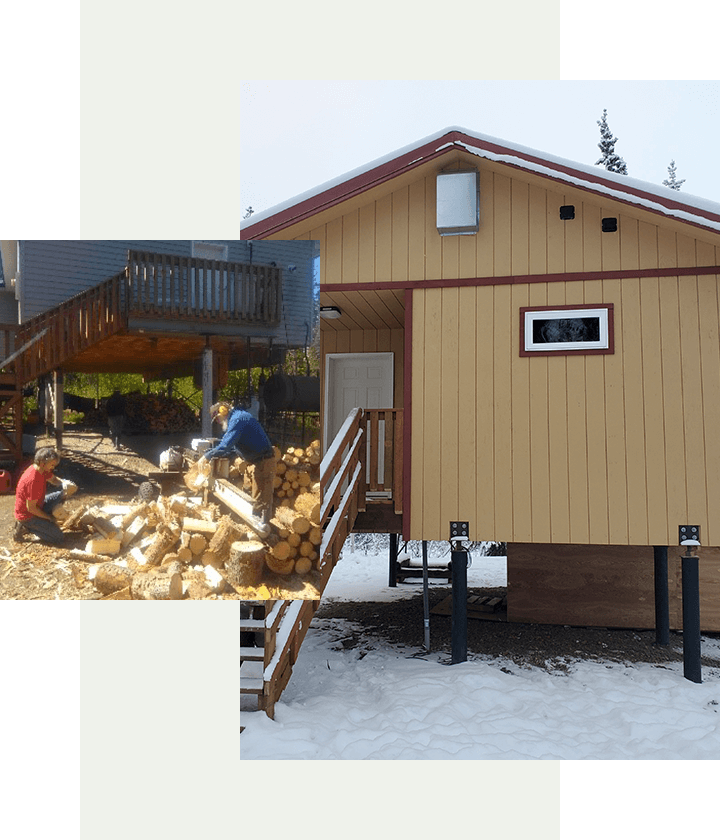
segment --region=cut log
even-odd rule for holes
[[[308,573],[312,568],[312,561],[307,557],[302,557],[295,561],[295,571],[297,574],[304,575]]]
[[[111,555],[116,554],[119,552],[121,545],[121,541],[116,539],[96,538],[90,540],[87,544],[85,549],[87,553],[102,555]]]
[[[227,515],[224,515],[217,524],[217,529],[206,548],[216,557],[223,561],[225,561],[229,555],[231,545],[235,542],[243,538],[247,532],[246,528],[238,524]]]
[[[310,530],[311,524],[307,517],[291,508],[283,506],[276,507],[275,517],[285,528],[294,533],[302,535],[306,533]]]
[[[316,547],[309,541],[303,541],[300,545],[298,549],[298,554],[303,557],[310,557],[313,553]]]
[[[311,523],[317,526],[319,523],[321,504],[318,496],[312,492],[305,492],[297,495],[294,501],[294,508],[296,512],[302,515]]]
[[[296,551],[286,540],[282,540],[272,547],[269,553],[274,559],[280,562],[294,558]]]
[[[177,573],[171,574],[163,574],[158,571],[139,572],[134,575],[130,588],[132,598],[136,600],[178,600],[182,598],[183,590],[181,575]]]
[[[217,529],[218,523],[204,518],[197,518],[184,517],[182,521],[182,530],[193,533],[214,534]]]
[[[108,555],[104,554],[99,554],[72,548],[69,552],[69,554],[72,559],[79,560],[89,563],[108,563]]]
[[[179,547],[177,550],[177,556],[180,561],[186,563],[190,563],[193,557],[193,554],[189,547]]]
[[[289,557],[285,559],[280,559],[269,553],[265,556],[265,561],[269,569],[276,574],[284,576],[291,574],[293,571],[295,566],[295,562],[294,558]]]
[[[232,543],[230,548],[229,557],[225,564],[225,577],[234,586],[257,586],[261,579],[266,555],[266,548],[262,542],[243,540]]]
[[[205,567],[211,567],[217,569],[221,569],[224,565],[224,560],[220,558],[213,552],[207,549],[198,560]]]
[[[133,576],[132,572],[129,568],[121,566],[112,562],[106,562],[97,567],[96,573],[93,582],[96,589],[103,594],[107,595],[129,587]]]
[[[164,527],[158,530],[151,544],[144,553],[146,564],[150,566],[158,566],[161,562],[163,558],[179,540],[179,530]]]
[[[63,530],[70,530],[77,526],[84,513],[85,509],[81,506],[71,512],[70,516],[63,522],[61,526]]]
[[[201,554],[208,546],[208,541],[204,535],[196,533],[191,535],[188,546],[192,554]]]
[[[308,533],[307,538],[313,545],[321,545],[323,533],[321,527],[312,527]]]
[[[148,505],[145,501],[142,504],[134,506],[123,516],[120,525],[121,530],[127,529],[138,517],[143,518]]]

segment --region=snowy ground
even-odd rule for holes
[[[336,641],[349,630],[348,621],[316,618],[309,630],[289,684],[276,708],[274,721],[242,704],[241,758],[252,759],[720,759],[720,672],[704,668],[702,685],[684,680],[681,663],[664,666],[568,661],[568,671],[555,673],[519,666],[503,659],[477,660],[451,666],[446,664],[448,656],[387,646],[344,650]],[[332,576],[323,600],[390,600],[418,594],[419,586],[387,587],[387,554],[367,555],[346,549]],[[468,572],[469,587],[505,586],[506,579],[504,558],[477,557]],[[703,654],[720,655],[720,640],[703,638]]]

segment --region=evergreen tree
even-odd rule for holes
[[[600,126],[601,140],[598,145],[602,153],[601,159],[597,160],[595,165],[601,164],[609,171],[627,175],[627,169],[625,161],[615,151],[615,145],[618,139],[613,136],[607,123],[607,110],[604,108],[602,119],[596,123]]]
[[[668,168],[668,178],[661,183],[671,189],[680,190],[682,185],[686,179],[677,180],[675,162],[673,159]]]

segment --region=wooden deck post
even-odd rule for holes
[[[389,533],[389,587],[397,587],[397,568],[398,546],[398,536],[394,533]]]
[[[213,398],[213,351],[210,345],[210,340],[208,335],[206,338],[206,345],[203,350],[202,383],[203,398],[202,407],[202,434],[203,438],[208,438],[212,437],[212,422],[210,418],[210,410]]]
[[[58,450],[62,449],[62,440],[64,424],[64,375],[62,369],[57,369],[53,371],[53,423],[55,432],[56,444]]]

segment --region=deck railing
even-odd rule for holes
[[[401,514],[403,510],[403,409],[364,409],[364,416],[367,429],[367,491],[371,493],[387,493],[393,501],[395,513]]]
[[[241,324],[273,325],[279,323],[281,317],[282,279],[281,269],[276,267],[214,261],[205,259],[131,251],[129,255],[129,313],[131,317],[169,317],[177,319],[218,320]]]

